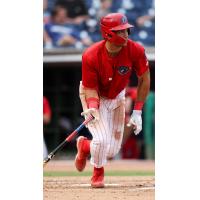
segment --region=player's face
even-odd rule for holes
[[[128,39],[128,29],[124,29],[126,30],[122,30],[116,31],[116,33],[117,35],[124,38],[126,40],[124,44],[121,46],[126,46]]]

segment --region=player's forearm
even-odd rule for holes
[[[138,79],[138,84],[137,95],[136,102],[145,102],[146,99],[150,89],[150,74],[148,70],[147,72],[144,73],[146,74],[141,75],[143,76]]]
[[[143,106],[144,104],[150,89],[150,77],[149,70],[142,75],[142,76],[138,78],[138,84],[137,97],[134,106],[132,114],[129,123],[126,125],[129,126],[133,125],[134,129],[135,136],[141,132],[142,128],[142,112]]]
[[[93,97],[91,98],[95,98],[99,99],[99,97],[97,91],[93,89],[85,88],[85,93],[86,99],[90,98]]]

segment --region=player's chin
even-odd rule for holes
[[[123,45],[123,46],[127,46],[127,44],[128,40],[126,40]]]
[[[121,44],[117,44],[116,46],[120,47],[127,46],[127,41],[125,41],[125,42]]]
[[[124,43],[123,42],[122,46],[127,46],[128,40],[127,38]]]

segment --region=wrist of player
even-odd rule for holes
[[[144,102],[142,101],[136,101],[134,105],[134,106],[133,110],[137,110],[142,111],[144,104]]]
[[[91,122],[95,122],[95,121],[99,120],[99,100],[98,98],[90,97],[92,98],[87,98],[86,101],[88,109],[81,113],[81,115],[85,117],[86,118],[88,118],[91,114],[94,118],[95,119]]]
[[[99,99],[94,97],[91,97],[86,99],[87,105],[87,106],[89,109],[92,108],[99,109]]]
[[[135,124],[135,121],[138,121],[135,119],[141,118],[143,106],[144,106],[144,102],[142,101],[136,101],[134,105],[134,107],[131,115],[130,122],[133,124]]]

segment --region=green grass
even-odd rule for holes
[[[155,176],[154,171],[109,171],[105,172],[105,175],[108,176]],[[92,174],[92,172],[90,171],[86,171],[79,173],[81,172],[69,171],[52,171],[54,172],[48,171],[50,172],[45,172],[43,173],[44,177],[55,177],[72,176],[91,176]]]

